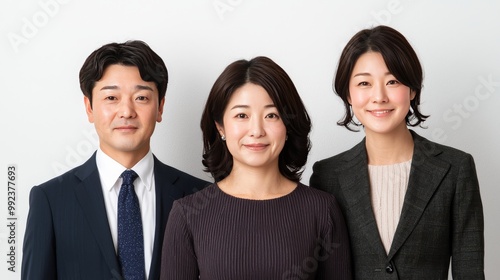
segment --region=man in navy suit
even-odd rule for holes
[[[94,124],[99,138],[99,148],[88,161],[60,176],[38,186],[33,187],[30,194],[30,206],[23,248],[22,279],[107,279],[128,279],[123,273],[122,260],[119,256],[120,230],[118,208],[121,185],[125,183],[119,175],[126,170],[133,170],[137,175],[133,183],[138,202],[142,226],[141,248],[145,251],[140,264],[144,263],[140,279],[159,279],[160,261],[164,230],[173,201],[201,189],[209,183],[162,163],[150,151],[150,140],[157,122],[161,122],[168,79],[167,69],[161,58],[142,41],[129,41],[121,44],[115,43],[107,44],[96,50],[88,57],[80,71],[80,84],[89,121]]]

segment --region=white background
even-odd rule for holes
[[[312,1],[178,0],[163,1],[115,0],[88,1],[56,0],[0,0],[0,118],[2,131],[0,137],[0,183],[0,276],[4,279],[19,279],[22,249],[30,188],[84,162],[97,147],[97,138],[92,125],[88,123],[78,82],[78,72],[86,57],[103,44],[134,39],[144,40],[165,60],[170,76],[163,123],[158,124],[153,140],[153,151],[164,162],[202,178],[211,180],[202,170],[201,158],[202,146],[199,124],[202,109],[212,84],[224,68],[234,60],[262,55],[269,56],[286,70],[299,90],[313,121],[312,149],[302,181],[308,184],[313,162],[348,149],[363,138],[363,132],[353,133],[335,124],[343,116],[343,106],[332,90],[331,83],[341,50],[350,37],[362,28],[383,24],[396,28],[406,36],[418,53],[425,70],[424,88],[422,94],[422,113],[432,115],[426,123],[427,129],[416,128],[417,132],[431,140],[469,152],[474,156],[478,172],[485,215],[486,257],[486,279],[495,279],[500,273],[500,242],[499,203],[500,191],[497,177],[500,165],[500,121],[498,115],[500,87],[500,5],[495,1],[414,1],[410,0],[346,1],[316,0]],[[16,273],[8,271],[10,230],[7,226],[7,167],[11,164],[17,165],[16,227],[15,232]]]

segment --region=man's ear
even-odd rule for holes
[[[165,98],[164,96],[160,101],[159,104],[158,112],[157,116],[157,120],[155,121],[160,122],[162,121],[162,116],[164,108]]]
[[[88,119],[89,122],[92,123],[94,122],[93,113],[92,105],[91,102],[87,96],[84,96],[84,102],[86,110],[86,112]]]

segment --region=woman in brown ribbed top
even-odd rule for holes
[[[176,201],[172,208],[166,229],[162,255],[161,279],[239,279],[351,279],[351,271],[349,245],[345,223],[334,196],[304,185],[299,182],[310,149],[309,134],[312,123],[292,81],[282,68],[267,57],[257,57],[249,61],[241,60],[232,63],[225,69],[213,85],[202,116],[201,125],[204,143],[203,164],[217,182],[195,194]]]

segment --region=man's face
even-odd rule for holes
[[[101,79],[95,83],[92,93],[92,105],[86,96],[84,100],[89,121],[94,124],[98,135],[102,151],[112,158],[125,165],[131,161],[133,165],[144,156],[150,150],[150,138],[157,122],[161,122],[164,103],[164,99],[159,100],[158,90],[154,82],[147,82],[142,79],[137,67],[115,64],[107,67]]]

